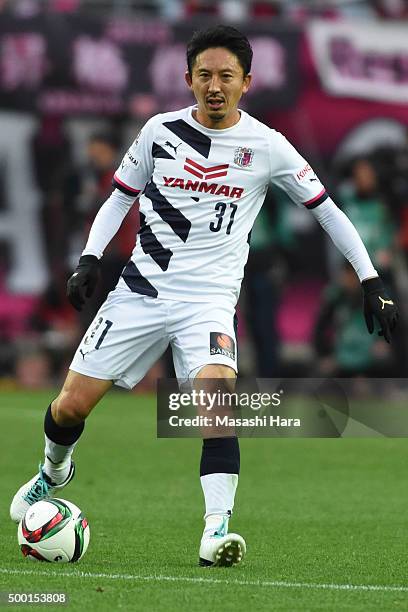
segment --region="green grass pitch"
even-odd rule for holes
[[[16,543],[16,526],[9,520],[8,507],[15,490],[35,473],[43,454],[42,419],[53,392],[2,393],[1,402],[0,591],[21,592],[66,592],[70,600],[67,610],[142,610],[146,611],[267,610],[308,610],[408,610],[408,573],[407,534],[408,528],[407,441],[403,439],[349,439],[345,440],[259,439],[241,440],[241,478],[230,528],[246,537],[248,552],[244,563],[234,568],[198,568],[198,545],[202,529],[203,501],[198,475],[200,440],[156,440],[155,398],[112,391],[91,414],[75,454],[78,474],[61,495],[79,505],[89,520],[92,534],[88,552],[78,564],[59,565],[31,562],[23,558]],[[62,609],[57,605],[35,609]]]

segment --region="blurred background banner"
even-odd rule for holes
[[[34,17],[30,19],[3,18],[0,23],[0,104],[3,108],[44,113],[99,114],[115,115],[132,112],[133,107],[142,109],[142,115],[171,110],[191,103],[192,99],[184,81],[185,49],[194,29],[203,28],[203,23],[171,24],[158,20],[145,21],[133,18],[94,17],[49,15],[46,19]],[[249,112],[263,112],[271,108],[292,106],[295,102],[300,79],[299,68],[299,51],[300,29],[290,24],[280,24],[265,27],[261,24],[252,24],[245,28],[254,50],[253,86],[245,102]]]
[[[362,28],[360,23],[340,22],[329,22],[323,21],[313,21],[307,26],[308,37],[313,53],[313,59],[323,86],[325,90],[336,96],[351,96],[379,101],[408,103],[408,37],[406,24],[370,24]]]

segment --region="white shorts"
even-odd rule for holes
[[[207,303],[181,302],[148,297],[129,291],[119,286],[109,294],[80,343],[70,366],[76,372],[99,379],[112,380],[115,384],[129,389],[134,387],[171,344],[176,375],[180,382],[186,382],[195,376],[202,367],[208,364],[224,364],[237,371],[237,348],[234,321],[235,310],[232,306]]]

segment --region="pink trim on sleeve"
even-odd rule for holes
[[[116,172],[113,178],[118,184],[130,191],[136,195],[140,193],[140,190],[135,189],[129,186],[117,177]]]
[[[325,194],[325,190],[323,187],[323,189],[320,193],[310,200],[304,203],[305,206],[309,206],[309,205],[314,203],[315,202]]]

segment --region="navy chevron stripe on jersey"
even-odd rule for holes
[[[324,190],[323,191],[319,193],[316,197],[304,203],[304,207],[305,205],[308,209],[312,209],[315,208],[321,204],[329,197],[328,193]]]
[[[139,270],[133,262],[129,261],[126,266],[122,274],[122,277],[132,292],[138,293],[144,295],[155,298],[158,296],[158,292],[154,286],[144,277],[141,274]]]
[[[171,155],[171,154],[158,144],[154,141],[152,144],[152,154],[153,158],[159,158],[170,159],[174,160],[176,158],[175,157]]]
[[[158,213],[162,220],[166,222],[183,242],[186,242],[191,228],[191,222],[185,217],[181,211],[171,205],[169,201],[164,197],[155,184],[152,179],[145,187],[144,195],[152,201],[153,209]]]
[[[139,233],[140,243],[144,253],[151,256],[154,261],[158,264],[163,271],[167,270],[171,258],[173,254],[171,250],[164,247],[153,233],[150,227],[146,222],[146,216],[140,211],[140,228]]]
[[[162,124],[175,134],[190,146],[206,158],[208,158],[211,146],[211,139],[206,135],[199,131],[182,119],[169,122],[165,122]]]

